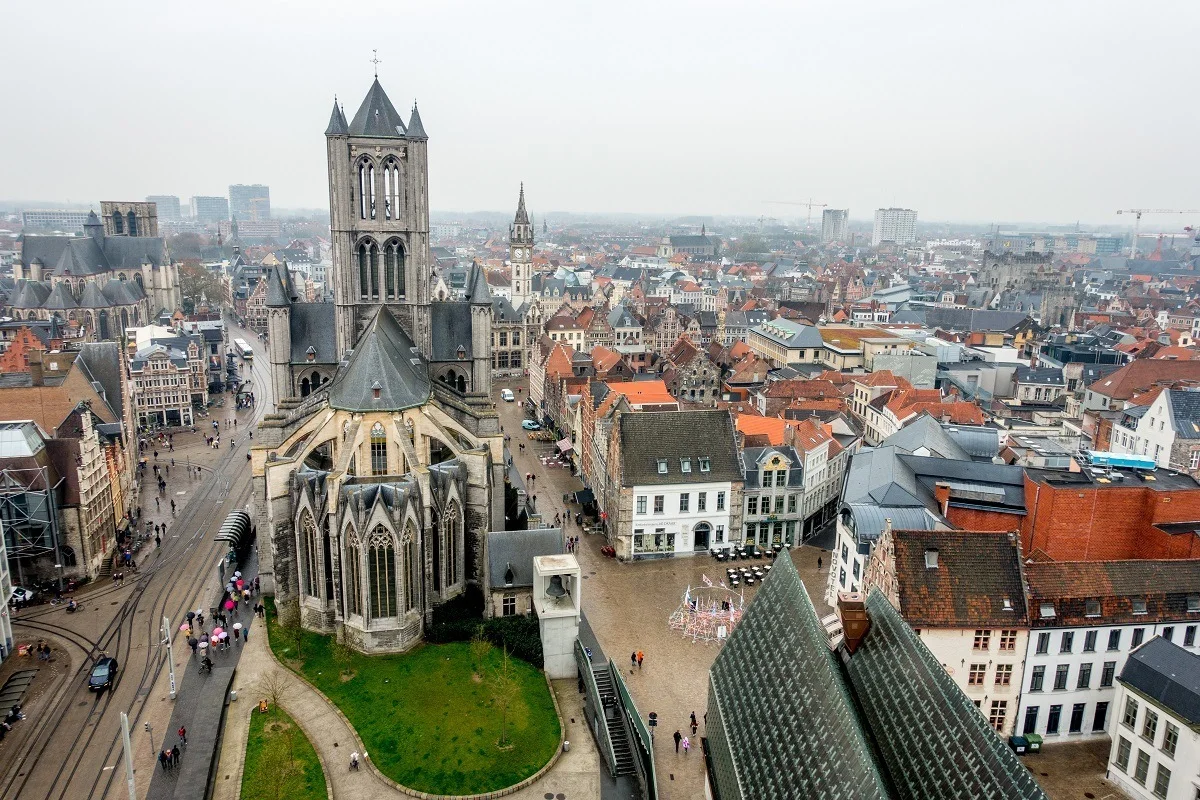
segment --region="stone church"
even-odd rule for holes
[[[426,134],[415,104],[407,121],[400,116],[377,79],[350,121],[335,102],[326,132],[333,253],[333,304],[301,302],[284,265],[267,274],[267,324],[276,409],[262,421],[252,452],[253,498],[263,587],[283,603],[298,600],[305,628],[340,635],[352,646],[366,652],[404,651],[420,641],[433,608],[482,580],[484,533],[503,528],[504,443],[491,393],[491,299],[483,270],[472,268],[464,301],[434,301],[432,295]]]

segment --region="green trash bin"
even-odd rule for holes
[[[1027,743],[1029,753],[1039,753],[1041,749],[1043,741],[1043,736],[1033,733],[1023,735]]]
[[[1019,735],[1014,735],[1009,738],[1009,744],[1013,751],[1019,755],[1024,754],[1028,751],[1028,743],[1026,737]]]

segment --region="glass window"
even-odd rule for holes
[[[1060,664],[1056,668],[1054,683],[1054,690],[1062,690],[1066,688],[1069,675],[1069,664]]]
[[[1109,632],[1107,648],[1108,651],[1115,651],[1120,649],[1121,630],[1117,629]]]
[[[647,511],[647,496],[638,496],[636,499],[636,514],[645,514]]]
[[[707,510],[707,492],[699,492],[697,499],[697,511],[704,512]]]
[[[783,513],[784,505],[784,496],[780,495],[775,497],[774,508],[774,513],[778,515]]]
[[[1065,631],[1061,634],[1060,643],[1060,653],[1068,653],[1072,652],[1073,646],[1073,632]]]
[[[723,511],[725,508],[725,494],[724,490],[717,493],[716,511]],[[701,471],[707,471],[706,469]]]
[[[1158,722],[1158,713],[1148,708],[1146,711],[1142,729],[1142,737],[1153,743],[1156,737]]]
[[[1116,662],[1114,661],[1106,661],[1103,665],[1101,680],[1100,684],[1101,688],[1108,688],[1112,686],[1114,678]]]
[[[1109,703],[1103,701],[1097,703],[1093,723],[1093,732],[1103,732],[1106,728],[1106,720]]]
[[[1048,653],[1050,637],[1050,633],[1046,632],[1038,633],[1036,652],[1038,654],[1044,654]]]
[[[689,512],[690,502],[690,493],[681,493],[679,497],[679,512],[682,513]]]
[[[1090,679],[1093,665],[1090,663],[1080,664],[1079,672],[1077,678],[1077,689],[1085,689],[1090,688]]]
[[[1185,628],[1184,641],[1184,646],[1187,647],[1195,646],[1197,625],[1190,625]]]
[[[762,474],[762,486],[765,488],[770,488],[773,486],[774,472],[770,470],[765,470]]]
[[[1189,594],[1186,599],[1187,605],[1187,611],[1190,613],[1200,613],[1200,594]],[[1196,452],[1200,455],[1200,450]]]
[[[1039,706],[1031,706],[1027,708],[1023,728],[1023,733],[1027,734],[1035,732]]]
[[[691,460],[689,459],[680,459],[681,473],[691,473],[692,469]]]
[[[1141,645],[1144,639],[1145,632],[1145,628],[1134,628],[1131,644],[1131,648],[1136,648]]]
[[[665,505],[665,495],[655,495],[653,503],[653,512],[656,514],[664,513]]]
[[[1130,741],[1122,737],[1118,737],[1118,743],[1115,764],[1121,771],[1127,772],[1131,753],[1131,745]]]
[[[1172,757],[1176,754],[1180,730],[1177,726],[1169,721],[1165,723],[1165,730],[1164,739],[1162,747],[1163,752]]]
[[[758,511],[758,496],[753,496],[748,498],[747,499],[747,515],[757,515]]]
[[[1139,751],[1135,768],[1134,779],[1141,785],[1145,785],[1148,773],[1150,760],[1149,755],[1143,751]]]
[[[1033,667],[1031,674],[1030,688],[1029,692],[1040,692],[1043,688],[1045,669],[1045,665],[1038,665]]]
[[[707,457],[701,457],[699,460],[700,472],[706,473],[710,471],[710,459]]]
[[[1095,652],[1098,632],[1094,630],[1086,631],[1084,640],[1083,651],[1084,653]]]
[[[1161,763],[1157,766],[1155,782],[1153,791],[1154,795],[1159,798],[1166,798],[1168,793],[1171,776],[1171,770]]]
[[[1085,615],[1088,617],[1099,617],[1101,613],[1101,605],[1099,599],[1090,599],[1085,601]]]
[[[984,682],[987,666],[986,664],[980,664],[974,663],[970,665],[968,681],[968,686],[981,686]]]
[[[1132,600],[1132,613],[1138,615],[1147,614],[1147,601],[1143,598],[1136,598]]]
[[[1039,613],[1042,618],[1053,618],[1055,615],[1055,610],[1053,602],[1044,602],[1040,604]]]
[[[667,459],[657,459],[657,472],[660,474],[667,474]]]
[[[372,475],[378,475],[387,474],[387,441],[383,426],[379,423],[375,423],[371,430],[370,439],[370,452]]]
[[[1001,630],[999,649],[1002,651],[1012,652],[1016,650],[1017,630],[1006,630]]]
[[[1007,686],[1011,685],[1011,679],[1013,671],[1013,664],[999,664],[996,668],[996,672],[994,680],[994,685],[998,687]]]
[[[796,513],[797,509],[797,495],[792,494],[788,496],[787,507],[787,513],[791,514]]]
[[[991,632],[990,630],[982,629],[976,629],[974,637],[974,650],[985,650],[989,649]]]
[[[1069,726],[1069,733],[1078,733],[1081,731],[1086,707],[1085,703],[1077,703],[1073,705]]]
[[[1008,700],[999,700],[997,701],[992,701],[989,716],[989,722],[995,731],[1000,731],[1004,728],[1007,712]]]
[[[1047,734],[1057,734],[1059,730],[1060,719],[1061,717],[1062,705],[1052,705],[1050,708],[1047,723]]]
[[[514,595],[504,595],[502,602],[502,616],[512,616],[516,615],[516,599]]]
[[[1138,710],[1138,702],[1129,696],[1126,701],[1122,719],[1122,723],[1131,729],[1135,728]]]
[[[1174,626],[1167,626],[1163,628],[1161,637],[1169,642],[1173,641]]]

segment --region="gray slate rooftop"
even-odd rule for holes
[[[432,396],[426,361],[418,357],[417,348],[386,305],[380,306],[358,342],[346,366],[334,377],[329,390],[329,405],[335,408],[351,411],[397,411],[422,405]],[[374,387],[379,389],[379,398],[374,397]]]
[[[1155,637],[1131,653],[1119,677],[1120,682],[1161,706],[1190,725],[1200,725],[1200,656],[1160,637]]]
[[[563,534],[561,528],[537,528],[528,530],[488,532],[486,536],[486,545],[488,557],[488,580],[490,588],[495,589],[533,587],[533,559],[537,556],[563,553]],[[511,569],[513,576],[512,582],[506,582],[506,573]]]
[[[707,411],[679,411],[645,412],[624,415],[621,420],[621,483],[626,486],[740,481],[742,476],[737,451],[732,416],[725,410]],[[700,461],[703,457],[708,459],[709,469],[702,472]],[[666,472],[659,473],[659,460],[666,461]],[[690,472],[682,472],[684,460],[690,465]]]

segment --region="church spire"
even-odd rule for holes
[[[524,224],[528,225],[530,221],[526,208],[523,186],[523,181],[521,184],[518,207],[514,223],[517,224]]]
[[[416,100],[414,100],[410,120],[407,129],[407,136],[411,139],[428,139],[427,135],[425,131],[419,114]]]
[[[347,123],[343,113],[338,104],[336,96],[335,95],[333,107],[329,123],[325,132],[326,136],[335,135],[343,135],[347,133]]]

